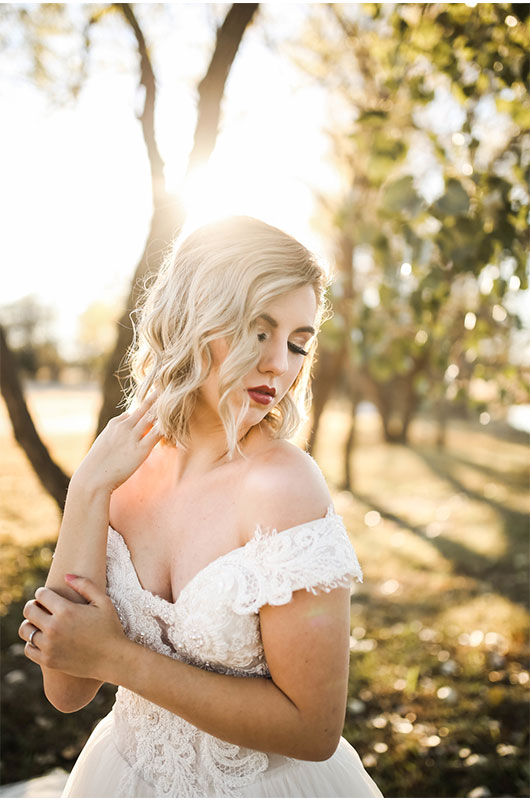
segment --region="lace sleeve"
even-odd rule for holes
[[[242,577],[238,587],[237,600],[234,609],[237,613],[256,613],[263,604],[282,605],[291,601],[293,591],[304,589],[315,594],[319,591],[329,591],[340,586],[351,587],[353,580],[363,581],[362,570],[341,517],[335,513],[331,504],[325,517],[279,532],[275,530],[265,532],[258,526],[254,536],[246,546]]]

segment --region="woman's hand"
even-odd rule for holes
[[[120,645],[128,641],[125,635],[111,599],[88,579],[79,576],[65,575],[66,583],[86,600],[86,604],[70,601],[47,587],[39,587],[35,593],[35,599],[27,602],[22,613],[25,618],[18,631],[20,638],[26,641],[25,654],[28,658],[41,666],[82,678],[92,678],[103,682],[107,680],[113,659],[119,658]]]
[[[148,414],[157,395],[153,395],[147,399],[133,413],[125,412],[111,420],[97,438],[74,474],[72,481],[93,488],[102,489],[111,493],[135,472],[161,438],[157,425],[153,425]]]

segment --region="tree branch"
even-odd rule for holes
[[[165,192],[160,155],[146,141],[153,179],[154,195],[154,211],[146,246],[133,278],[125,309],[118,323],[116,344],[106,365],[103,383],[103,401],[99,416],[96,435],[104,428],[110,418],[115,415],[122,398],[121,386],[117,378],[132,340],[131,312],[136,305],[141,281],[149,273],[157,273],[167,247],[184,222],[185,210]],[[225,83],[245,30],[259,4],[233,4],[218,32],[215,49],[208,69],[205,76],[199,85],[199,106],[194,146],[188,163],[187,174],[194,164],[205,161],[211,155],[217,135],[221,104]],[[135,31],[142,61],[142,80],[146,90],[146,108],[154,109],[155,83],[143,36],[137,22],[128,5],[123,3],[129,24],[136,26]],[[143,130],[154,140],[154,128],[147,125],[152,118],[147,113]],[[155,179],[160,168],[160,180]],[[154,165],[150,158],[153,154],[155,159]]]
[[[0,380],[1,390],[4,397],[16,440],[24,451],[42,485],[51,495],[61,510],[64,506],[68,485],[70,479],[55,462],[51,457],[48,450],[40,438],[27,407],[20,382],[14,356],[9,348],[2,326],[0,326]]]
[[[194,145],[188,161],[187,174],[195,167],[206,162],[213,151],[218,131],[221,103],[227,78],[241,42],[244,33],[260,4],[233,3],[222,25],[218,30],[215,49],[208,70],[198,87],[199,95],[197,120],[194,138]]]
[[[113,3],[114,7],[122,13],[132,30],[135,36],[140,56],[140,84],[144,86],[146,92],[145,96],[144,109],[139,118],[141,122],[144,140],[147,148],[153,186],[153,195],[157,194],[157,185],[163,185],[164,181],[163,170],[164,164],[156,143],[154,124],[154,118],[156,98],[156,81],[144,36],[130,3]]]

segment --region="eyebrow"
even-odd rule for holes
[[[258,318],[263,318],[274,328],[278,327],[278,322],[273,318],[269,314],[263,313],[259,315],[258,314]],[[314,335],[316,330],[311,326],[303,326],[294,330],[293,333],[302,332],[306,332],[310,333]]]

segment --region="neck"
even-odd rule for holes
[[[235,453],[231,462],[227,458],[228,449],[225,430],[220,420],[213,421],[199,420],[194,413],[189,424],[190,439],[186,450],[182,447],[174,448],[175,469],[174,478],[176,482],[180,483],[185,480],[197,478],[204,476],[224,464],[240,460],[241,456]],[[244,453],[253,439],[261,434],[260,424],[240,429],[238,433],[238,442]]]

